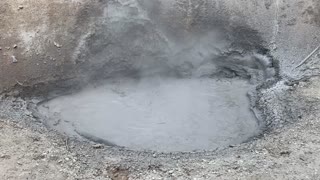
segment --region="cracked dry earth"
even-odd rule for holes
[[[81,153],[74,151],[72,147],[68,147],[68,141],[50,134],[39,131],[33,131],[20,125],[4,119],[0,120],[0,179],[9,179],[20,180],[30,179],[34,180],[51,179],[113,179],[117,180],[136,179],[319,179],[320,175],[320,130],[320,110],[320,78],[316,77],[292,87],[291,91],[300,95],[300,97],[306,99],[312,106],[309,113],[303,116],[296,122],[268,133],[259,139],[220,151],[203,159],[200,158],[180,160],[175,160],[174,163],[169,164],[164,161],[163,164],[156,165],[150,165],[149,168],[140,168],[134,162],[130,168],[125,169],[121,167],[121,157],[106,155],[100,158],[98,153],[104,150],[97,146],[87,146],[90,148]],[[119,166],[110,165],[116,162]],[[92,159],[97,162],[92,164]],[[87,154],[88,151],[93,152]]]

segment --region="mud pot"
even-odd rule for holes
[[[243,80],[217,80],[208,78],[192,79],[172,79],[150,78],[141,80],[127,79],[117,79],[107,82],[104,86],[87,88],[78,93],[59,97],[44,103],[39,108],[40,112],[47,116],[49,127],[56,129],[61,132],[70,135],[78,134],[89,139],[100,139],[108,144],[126,147],[137,150],[145,149],[157,151],[179,151],[212,150],[222,146],[241,143],[256,135],[260,132],[259,123],[250,109],[250,102],[246,94],[250,89],[249,83]]]
[[[131,179],[152,179],[156,177],[174,179],[180,175],[166,171],[172,167],[182,174],[181,179],[201,175],[200,179],[219,178],[232,171],[235,178],[238,170],[246,178],[249,172],[278,167],[277,160],[295,154],[289,149],[302,149],[292,145],[303,131],[298,129],[299,123],[318,118],[319,95],[315,76],[319,76],[319,2],[306,2],[297,0],[291,1],[229,1],[215,0],[193,1],[141,0],[93,1],[81,0],[66,2],[55,0],[32,1],[28,2],[3,0],[0,5],[0,29],[0,129],[17,126],[23,129],[27,139],[34,133],[46,140],[44,153],[35,155],[32,160],[75,167],[68,162],[77,163],[78,173],[83,175],[85,170],[95,173],[82,179],[94,179],[102,176],[117,180],[128,179],[131,172]],[[0,145],[1,151],[18,141],[7,141]],[[308,152],[299,153],[299,158],[308,163]],[[69,154],[71,158],[48,157],[60,153]],[[5,135],[19,136],[18,130],[6,131]],[[32,137],[32,143],[26,147],[35,147],[40,140]],[[0,175],[2,158],[9,161],[10,157],[0,153]],[[241,168],[247,162],[249,169]],[[16,153],[17,161],[23,157]],[[55,167],[47,164],[43,167]],[[63,174],[60,179],[66,179]],[[311,149],[317,145],[312,144]]]
[[[239,24],[235,24],[230,27],[228,21],[223,18],[206,23],[200,23],[188,30],[182,25],[171,27],[173,22],[167,21],[166,17],[152,19],[150,3],[135,4],[139,10],[132,19],[127,19],[127,13],[134,9],[115,3],[110,3],[108,7],[108,23],[96,24],[97,28],[80,49],[75,60],[79,65],[77,69],[78,77],[74,77],[78,82],[69,83],[65,81],[65,88],[45,86],[37,88],[39,92],[44,88],[46,92],[31,94],[31,97],[40,97],[40,101],[33,110],[49,129],[53,129],[71,138],[85,139],[111,146],[133,150],[144,151],[173,152],[212,151],[216,149],[248,141],[262,132],[266,127],[262,112],[257,108],[258,92],[259,87],[268,82],[272,84],[277,83],[279,76],[278,61],[273,58],[259,33],[250,27]],[[117,12],[112,10],[118,8]]]

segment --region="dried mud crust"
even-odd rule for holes
[[[2,99],[1,107],[0,136],[0,179],[122,179],[206,179],[295,179],[315,179],[319,176],[320,160],[319,152],[320,147],[319,134],[320,120],[319,103],[320,99],[318,91],[320,87],[319,78],[313,78],[309,81],[296,83],[291,86],[285,86],[284,92],[280,92],[281,83],[270,88],[264,92],[266,96],[278,96],[279,104],[273,101],[274,109],[280,108],[281,103],[286,104],[285,113],[290,115],[281,114],[281,119],[272,125],[273,130],[266,133],[258,139],[249,142],[212,152],[205,152],[166,154],[147,152],[135,152],[94,144],[90,142],[81,142],[66,138],[53,132],[49,131],[33,118],[26,108],[27,103],[18,98],[12,99],[8,98]],[[276,112],[271,112],[272,117],[276,117]]]

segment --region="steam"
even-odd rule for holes
[[[226,78],[238,77],[248,79],[253,83],[267,79],[274,76],[273,65],[273,61],[268,55],[268,51],[263,46],[264,43],[257,32],[243,25],[238,25],[230,20],[228,16],[224,17],[214,12],[208,14],[207,8],[211,8],[207,1],[197,1],[189,2],[182,0],[178,1],[152,0],[122,0],[109,3],[102,21],[98,22],[93,33],[87,40],[85,51],[83,52],[82,61],[86,62],[81,70],[81,74],[88,74],[92,78],[103,78],[116,76],[120,75],[141,78],[152,76],[165,76],[183,78],[216,77],[228,77]]]

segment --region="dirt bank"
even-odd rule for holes
[[[185,1],[131,1],[125,0],[117,2],[109,1],[92,1],[82,0],[72,1],[52,0],[33,0],[29,1],[15,0],[2,0],[0,4],[0,12],[1,16],[0,23],[0,81],[0,91],[17,86],[26,86],[38,83],[73,77],[78,77],[88,72],[88,68],[107,67],[120,61],[129,63],[137,60],[133,59],[125,59],[129,56],[134,57],[137,50],[147,53],[158,53],[142,47],[138,44],[132,44],[133,39],[116,39],[125,32],[121,29],[113,29],[109,27],[116,27],[124,21],[123,16],[127,17],[125,29],[137,29],[133,32],[138,39],[142,34],[137,34],[138,30],[148,36],[154,34],[158,35],[145,38],[141,43],[147,43],[154,38],[161,38],[156,29],[146,29],[145,27],[152,27],[154,22],[164,24],[167,28],[162,30],[174,36],[182,38],[187,36],[189,31],[195,31],[199,24],[208,24],[208,19],[214,19],[213,24],[224,24],[224,32],[230,32],[228,36],[236,41],[244,42],[251,36],[245,35],[248,31],[243,31],[243,28],[237,28],[237,23],[251,28],[260,34],[274,57],[279,60],[282,67],[282,73],[288,76],[299,77],[299,72],[294,69],[308,54],[319,45],[319,3],[315,1],[304,1],[300,0],[284,1],[257,0],[253,1],[236,1],[210,0],[192,3]],[[106,59],[102,62],[109,62],[109,65],[95,60],[102,56]],[[310,74],[315,73],[311,66],[306,73]],[[120,52],[125,46],[127,53]],[[157,49],[158,45],[154,44],[152,48]],[[114,69],[110,69],[105,71],[110,73]],[[123,47],[114,46],[115,43]],[[144,18],[145,14],[150,20]]]

